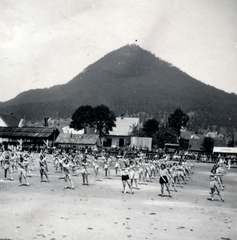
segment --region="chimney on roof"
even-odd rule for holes
[[[121,114],[121,119],[124,119],[124,114]]]
[[[48,119],[50,118],[44,118],[44,126],[47,127],[48,125]]]

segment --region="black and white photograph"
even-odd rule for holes
[[[86,0],[0,0],[0,223],[0,240],[119,240],[123,239],[140,240],[237,240],[237,4],[236,0]]]

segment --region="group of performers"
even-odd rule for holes
[[[30,176],[31,172],[32,171],[33,171],[34,162],[34,158],[33,153],[26,152],[8,151],[2,151],[4,152],[0,152],[0,162],[1,166],[4,170],[4,180],[8,179],[12,181],[14,180],[12,176],[14,176],[11,174],[15,171],[18,171],[18,173],[20,185],[22,185],[22,178],[24,178],[27,185],[29,185],[29,184],[27,180],[27,176]]]
[[[194,161],[190,160],[181,160],[178,162],[169,161],[169,157],[164,157],[160,159],[149,159],[143,156],[139,156],[136,158],[126,158],[122,156],[111,156],[103,153],[99,155],[93,154],[86,154],[80,153],[68,154],[64,152],[56,150],[53,154],[51,160],[55,169],[55,173],[61,173],[60,178],[65,180],[65,188],[69,188],[74,189],[74,186],[72,176],[82,175],[82,179],[83,185],[89,185],[88,177],[90,173],[88,169],[93,169],[94,175],[95,176],[94,181],[102,181],[102,171],[103,169],[105,179],[111,179],[111,169],[115,170],[115,176],[120,176],[122,181],[122,193],[134,193],[134,189],[139,190],[141,184],[146,185],[157,177],[159,180],[161,192],[160,196],[164,197],[165,189],[168,193],[168,197],[172,197],[170,189],[171,191],[172,187],[174,192],[177,192],[177,186],[182,188],[188,181],[191,176],[194,172]],[[0,153],[0,158],[1,166],[4,170],[4,179],[13,180],[12,174],[15,170],[18,171],[19,181],[20,185],[22,185],[22,177],[24,180],[26,185],[29,185],[28,178],[35,164],[39,164],[40,178],[41,182],[49,182],[49,178],[48,163],[50,162],[43,150],[39,155],[39,159],[37,163],[33,153],[25,152],[4,151]],[[222,201],[224,201],[220,193],[219,187],[223,190],[224,186],[221,176],[227,172],[221,168],[220,163],[214,165],[210,176],[211,196],[213,201],[215,192],[219,195]],[[68,187],[68,181],[70,185]]]

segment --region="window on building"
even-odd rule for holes
[[[124,140],[125,139],[121,138],[119,140],[119,147],[124,147]]]

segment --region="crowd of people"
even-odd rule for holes
[[[194,172],[195,164],[194,160],[181,159],[178,161],[171,161],[170,154],[165,154],[151,159],[142,153],[138,153],[132,157],[127,157],[123,155],[118,155],[114,156],[103,150],[100,153],[90,154],[83,152],[67,153],[56,148],[49,160],[47,153],[42,150],[36,158],[33,152],[21,152],[10,150],[5,150],[0,153],[0,162],[4,172],[4,179],[14,181],[12,173],[17,170],[18,174],[20,187],[23,183],[23,179],[25,185],[29,185],[28,177],[34,169],[35,165],[39,167],[40,182],[50,182],[48,163],[53,164],[56,175],[58,172],[60,179],[64,179],[65,183],[64,187],[74,189],[73,177],[81,175],[83,185],[89,185],[89,177],[90,171],[93,171],[94,178],[93,181],[102,181],[102,177],[105,179],[111,179],[111,176],[120,176],[122,183],[122,193],[130,193],[134,194],[134,189],[139,190],[139,185],[146,185],[158,177],[160,185],[160,197],[166,196],[165,190],[168,192],[168,197],[172,197],[171,190],[177,193],[177,187],[182,187],[187,184],[189,179]],[[224,201],[219,190],[224,190],[224,186],[222,176],[228,172],[223,167],[224,162],[220,160],[214,166],[211,171],[210,178],[211,198],[213,201],[215,193],[219,195],[222,201]],[[230,166],[227,167],[229,171]]]

